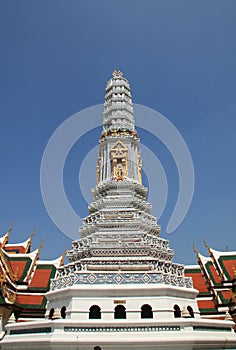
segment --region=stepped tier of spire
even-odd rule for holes
[[[103,121],[103,127],[105,131],[112,130],[120,129],[129,130],[134,130],[134,115],[130,87],[128,80],[124,78],[122,72],[116,68],[113,73],[113,78],[107,82],[105,100],[104,106]]]

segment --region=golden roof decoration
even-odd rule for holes
[[[204,240],[204,244],[206,248],[207,248],[209,253],[211,254],[212,253],[211,250],[210,246],[208,245],[205,239]]]
[[[34,229],[29,238],[27,244],[25,252],[28,253],[30,252],[31,245],[33,236],[35,235],[36,230],[35,226]]]
[[[224,279],[224,275],[220,268],[218,263],[217,260],[216,260],[212,250],[210,246],[207,244],[205,238],[204,240],[204,244],[206,248],[207,248],[211,258],[212,258],[213,262],[217,272],[218,273],[221,280],[222,281],[224,281],[225,277]]]
[[[2,247],[3,249],[8,242],[9,236],[12,231],[14,226],[14,221],[8,230],[5,236],[4,240],[2,244]]]
[[[35,257],[33,263],[32,261],[31,267],[28,273],[27,272],[26,281],[28,283],[34,270],[36,264],[38,259],[39,259],[40,252],[42,247],[43,247],[44,243],[44,241],[43,239],[38,249]]]
[[[64,264],[65,257],[68,252],[68,246],[66,246],[66,250],[64,252],[61,257],[60,265],[58,266],[63,266]]]
[[[6,276],[7,274],[5,270],[4,273],[0,275],[0,286],[4,285],[3,284],[6,280]]]
[[[194,251],[197,255],[199,258],[199,253],[197,249],[196,250],[195,245],[194,242],[192,246]]]
[[[42,238],[42,241],[38,249],[38,254],[40,254],[40,252],[44,244],[44,240]]]

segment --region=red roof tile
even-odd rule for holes
[[[219,291],[218,294],[220,298],[220,302],[225,303],[229,303],[232,297],[232,293],[229,289],[228,291]]]
[[[198,304],[200,311],[206,311],[210,309],[213,310],[211,309],[216,309],[214,302],[211,300],[198,300]]]
[[[16,299],[16,303],[26,305],[42,305],[42,304],[44,300],[44,296],[42,295],[36,295],[32,294],[30,295],[26,294],[28,295],[17,295]]]
[[[213,264],[212,263],[208,263],[206,267],[208,272],[210,276],[210,278],[214,285],[221,284],[221,281],[217,272]]]
[[[9,262],[12,268],[14,274],[18,269],[18,272],[17,274],[19,281],[23,276],[24,278],[23,274],[24,274],[27,263],[27,262],[26,258],[25,260],[10,260]]]
[[[43,269],[37,268],[30,283],[29,287],[43,288],[47,288],[50,280],[50,276],[52,271],[52,269]]]
[[[198,269],[195,273],[195,270],[191,271],[192,270],[186,270],[185,275],[187,277],[192,277],[194,289],[195,287],[200,293],[204,293],[209,292],[204,278],[201,272]]]
[[[232,279],[234,278],[234,273],[233,268],[235,268],[236,270],[236,257],[234,256],[221,256],[219,260],[219,262],[223,270],[223,271],[227,278]]]
[[[6,245],[4,248],[4,249],[6,252],[12,254],[10,253],[15,254],[24,254],[25,252],[25,247],[23,246],[16,246]]]

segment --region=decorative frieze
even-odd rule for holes
[[[192,279],[188,277],[179,276],[161,273],[74,273],[67,276],[59,277],[51,281],[51,289],[52,291],[60,289],[74,285],[80,285],[103,284],[113,284],[117,285],[121,284],[163,284],[175,286],[180,287],[192,288]]]
[[[167,331],[180,331],[180,326],[171,326],[161,325],[159,326],[126,326],[118,327],[120,326],[104,327],[67,327],[69,326],[64,327],[64,331],[67,332],[157,332],[162,331],[160,332]]]

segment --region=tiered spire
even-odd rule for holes
[[[140,141],[135,130],[133,109],[129,84],[120,71],[115,69],[112,78],[107,82],[103,119],[103,130],[99,142],[99,150],[97,168],[97,186],[92,190],[93,200],[89,207],[90,214],[83,219],[83,225],[79,230],[82,239],[72,242],[72,249],[66,254],[70,264],[60,267],[58,278],[52,282],[52,289],[60,288],[67,280],[64,276],[73,276],[74,283],[94,283],[101,280],[114,279],[114,283],[120,283],[127,278],[127,283],[136,278],[144,283],[160,278],[165,283],[191,287],[190,282],[185,280],[183,273],[184,266],[172,262],[174,251],[170,249],[168,241],[159,237],[160,228],[155,217],[151,213],[151,204],[147,202],[147,189],[142,184],[141,173],[142,169],[140,158]],[[115,271],[115,275],[108,276],[109,271]],[[144,276],[144,271],[150,275]],[[72,279],[68,278],[68,284]],[[121,276],[122,270],[125,274]]]
[[[104,130],[115,130],[120,128],[123,129],[134,130],[134,115],[130,87],[129,83],[127,79],[123,77],[123,73],[119,70],[115,69],[113,73],[113,78],[108,81],[106,87],[106,91],[104,107],[103,120],[103,124]]]
[[[107,82],[103,118],[103,131],[100,140],[100,147],[97,166],[97,183],[114,180],[119,181],[130,179],[129,180],[142,183],[142,169],[139,146],[140,142],[136,131],[135,131],[133,107],[132,102],[129,81],[124,78],[122,72],[116,68],[113,73],[113,78]]]

